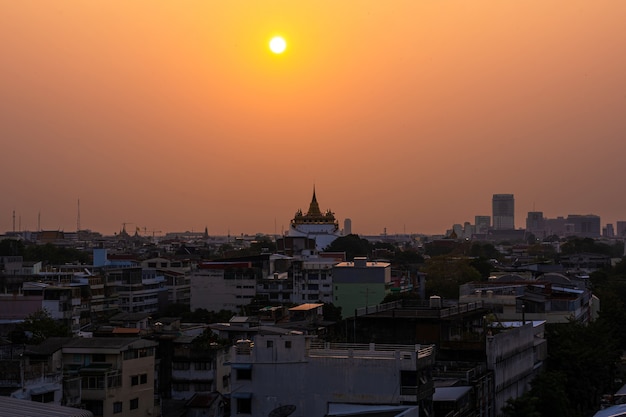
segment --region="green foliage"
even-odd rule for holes
[[[419,300],[420,298],[418,293],[410,291],[411,292],[396,292],[387,294],[381,302],[381,304],[389,303],[391,302],[403,300]]]
[[[445,298],[458,299],[459,295],[459,286],[469,282],[481,280],[481,275],[479,271],[471,265],[471,259],[462,257],[441,256],[433,258],[427,260],[421,271],[426,273],[426,296],[438,295]]]
[[[537,376],[532,383],[532,388],[520,397],[508,400],[506,405],[502,410],[503,417],[539,417],[543,416],[558,417],[573,417],[577,415],[572,408],[565,388],[567,384],[565,377],[562,373],[558,372],[545,371]]]
[[[260,254],[264,252],[269,251],[269,253],[276,253],[276,245],[274,241],[268,236],[258,236],[256,241],[252,242],[250,246],[250,252],[253,254]]]
[[[503,255],[496,249],[494,245],[490,243],[486,243],[482,244],[477,242],[471,244],[470,251],[470,256],[477,257],[481,257],[487,259],[495,259],[499,261],[503,260]]]
[[[221,310],[218,312],[211,311],[201,308],[199,308],[189,313],[184,313],[181,317],[183,321],[187,322],[196,323],[212,323],[227,322],[235,315],[232,311],[228,310]]]
[[[580,253],[590,253],[607,255],[615,258],[617,249],[614,245],[609,245],[605,243],[596,241],[595,239],[574,237],[569,239],[561,245],[561,253],[564,255],[568,255]],[[617,256],[622,256],[619,252]]]
[[[191,312],[189,304],[175,303],[171,303],[173,304],[168,304],[165,308],[158,312],[158,317],[178,317],[189,316]]]
[[[25,248],[24,245],[21,241],[13,239],[4,239],[0,241],[0,256],[23,256]]]
[[[25,248],[23,255],[25,261],[42,261],[47,264],[60,265],[70,263],[77,263],[84,264],[89,263],[90,258],[88,253],[71,248],[59,247],[49,243],[44,245],[30,245]]]
[[[507,404],[502,408],[502,417],[542,417],[542,414],[537,409],[538,398],[533,396],[529,393],[524,394],[524,395],[514,399],[512,398],[507,400]]]
[[[394,257],[391,261],[394,266],[399,267],[407,267],[413,265],[418,265],[424,263],[424,257],[416,251],[412,249],[405,249],[403,250],[396,250]]]
[[[39,310],[25,318],[24,322],[17,326],[10,336],[12,342],[17,343],[21,343],[38,344],[50,337],[64,337],[71,336],[70,328],[62,323],[52,318],[46,310]]]
[[[546,329],[546,335],[548,342],[548,371],[561,373],[563,377],[562,384],[572,409],[584,413],[597,409],[602,395],[613,390],[613,382],[615,374],[615,365],[620,357],[621,351],[612,331],[605,321],[597,321],[586,325],[574,322],[563,324],[547,324]],[[544,396],[552,393],[542,392]],[[544,403],[554,401],[547,399]]]
[[[338,307],[331,303],[324,303],[323,307],[323,317],[325,321],[332,321],[336,322],[341,321],[342,317],[342,308]]]
[[[192,340],[192,349],[199,351],[206,351],[212,349],[229,346],[232,343],[227,339],[222,339],[217,335],[209,328],[208,328],[203,331],[203,333]]]
[[[360,238],[357,234],[351,234],[349,235],[340,237],[334,240],[325,250],[329,252],[345,252],[347,260],[353,260],[355,256],[369,256],[373,247],[368,240]]]

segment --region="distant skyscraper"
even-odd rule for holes
[[[571,234],[581,237],[587,237],[596,238],[601,236],[601,220],[599,216],[591,214],[585,215],[574,215],[570,214],[567,218],[567,224],[573,225],[573,230],[571,230]]]
[[[617,221],[616,224],[616,236],[619,237],[626,237],[626,221]]]
[[[346,218],[344,221],[344,235],[347,235],[352,234],[351,224],[351,220],[350,218]]]
[[[487,234],[491,226],[491,217],[489,216],[482,215],[478,215],[476,216],[475,217],[475,233],[480,234]]]
[[[492,207],[493,229],[496,230],[510,230],[515,229],[514,214],[514,194],[494,194],[492,200]]]
[[[545,220],[542,212],[533,211],[528,213],[526,221],[526,231],[534,234],[537,238],[545,237],[545,233],[546,227]]]

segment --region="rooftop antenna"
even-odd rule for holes
[[[38,214],[38,218],[37,231],[41,231],[41,224],[40,219],[41,221],[41,214],[39,210]]]
[[[13,234],[16,230],[15,229],[15,210],[13,210],[12,213],[12,228]]]
[[[77,232],[81,230],[80,219],[80,199],[78,199],[77,206]]]

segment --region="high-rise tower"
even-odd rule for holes
[[[514,194],[494,194],[492,200],[492,210],[493,230],[511,230],[515,229],[514,212]]]

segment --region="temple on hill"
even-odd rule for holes
[[[338,223],[333,213],[329,210],[322,214],[317,201],[314,187],[312,200],[306,215],[299,208],[291,222],[287,236],[292,237],[307,237],[315,240],[316,245],[316,249],[321,250],[325,248],[337,238],[341,235]]]

